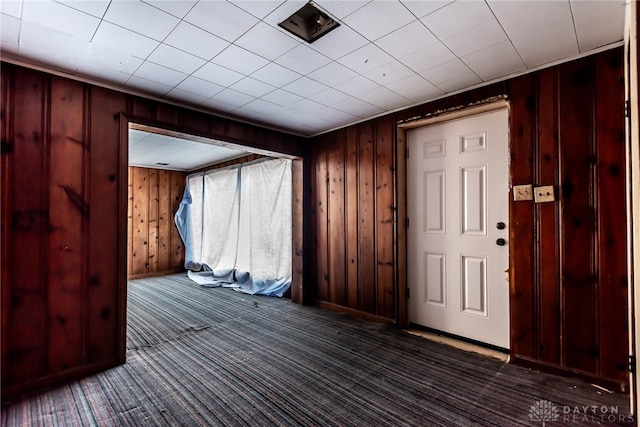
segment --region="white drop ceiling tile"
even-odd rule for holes
[[[530,30],[526,35],[519,32],[515,34],[508,31],[510,39],[523,60],[528,67],[533,67],[578,54],[579,50],[576,37],[572,27],[574,26],[562,28],[547,26]]]
[[[454,54],[442,43],[436,43],[436,44],[423,48],[413,53],[401,58],[401,62],[411,69],[417,72],[448,62],[456,58]]]
[[[286,19],[296,12],[305,5],[309,1],[303,0],[286,0],[266,16],[262,18],[262,21],[274,27],[274,28],[278,26],[278,24]],[[244,3],[244,0],[237,0],[237,3]]]
[[[301,77],[301,75],[289,69],[272,62],[253,73],[251,77],[274,86],[277,87],[282,87],[296,80]]]
[[[244,75],[231,70],[214,63],[209,62],[193,73],[193,76],[221,86],[227,87],[243,78]]]
[[[345,81],[353,78],[357,76],[355,72],[336,62],[332,62],[309,74],[308,77],[328,86],[335,86]]]
[[[487,81],[525,70],[526,67],[512,45],[510,41],[507,40],[461,58],[463,62],[469,66],[483,81]],[[497,62],[496,58],[501,58]]]
[[[348,123],[353,122],[360,119],[360,117],[354,115],[331,107],[327,107],[318,111],[314,113],[319,117],[334,124],[344,124]]]
[[[182,21],[174,29],[164,41],[163,43],[169,45],[207,60],[211,59],[228,47],[230,44],[226,41],[195,26],[186,22]],[[194,43],[194,39],[199,42]]]
[[[206,99],[216,94],[225,88],[224,86],[221,86],[196,77],[193,76],[189,76],[177,85],[176,89],[194,94],[202,96]]]
[[[134,76],[166,85],[172,87],[177,85],[187,77],[187,74],[147,61],[145,61],[134,74]]]
[[[255,97],[237,91],[232,89],[227,88],[210,98],[227,104],[237,106],[235,107],[240,107],[254,100]]]
[[[578,1],[572,0],[571,5],[581,53],[582,52],[622,40],[624,37],[625,5],[623,2],[611,1]]]
[[[236,105],[232,105],[219,100],[212,97],[203,102],[202,105],[220,112],[230,113],[238,108]]]
[[[0,13],[0,39],[2,43],[2,49],[4,50],[7,44],[13,45],[17,48],[19,41],[21,23],[20,19],[13,16]]]
[[[102,18],[108,7],[111,0],[54,0],[57,2],[65,5],[75,9],[89,14],[98,18]]]
[[[309,97],[322,91],[328,88],[327,86],[319,82],[310,79],[306,77],[301,77],[301,78],[283,87],[283,89],[298,95],[302,97]]]
[[[291,70],[304,75],[309,73],[329,63],[332,60],[323,55],[319,55],[317,52],[303,44],[301,44],[275,60],[276,63]]]
[[[456,59],[427,70],[420,72],[421,75],[434,85],[445,92],[449,92],[457,90],[480,83],[481,81],[466,65],[456,58]]]
[[[293,107],[294,110],[304,113],[312,113],[321,109],[325,108],[326,106],[316,102],[309,99],[302,99],[294,104]]]
[[[400,0],[413,14],[419,18],[434,12],[443,7],[453,2],[453,0],[440,1],[432,0],[427,1],[423,0]]]
[[[244,10],[259,19],[262,19],[271,13],[279,7],[285,0],[230,0],[231,3]]]
[[[383,49],[397,58],[401,58],[438,42],[438,40],[425,26],[421,21],[415,21],[377,40],[375,44]]]
[[[493,14],[484,1],[458,1],[447,5],[428,15],[420,19],[441,41],[481,24],[495,19]]]
[[[158,41],[128,30],[107,22],[103,21],[100,25],[92,41],[94,43],[110,47],[117,50],[125,51],[136,57],[145,58],[159,45]]]
[[[386,86],[391,90],[415,102],[422,102],[442,95],[445,93],[419,75],[415,74],[403,79],[392,83]]]
[[[412,105],[412,101],[382,86],[378,86],[377,88],[357,96],[362,100],[371,104],[379,107],[384,110],[393,110],[403,106]]]
[[[228,41],[233,42],[257,23],[258,19],[235,5],[224,1],[199,1],[184,18],[184,20],[211,33]]]
[[[180,19],[184,17],[193,7],[197,2],[197,0],[142,0],[147,3],[172,15]]]
[[[378,84],[362,76],[359,75],[355,77],[337,85],[332,86],[337,90],[353,96],[356,96],[360,94],[371,90],[379,86]]]
[[[229,47],[215,57],[211,62],[236,71],[245,75],[249,75],[266,65],[269,61],[264,58],[237,46],[231,44]]]
[[[272,103],[283,107],[287,107],[303,99],[303,98],[297,95],[282,89],[278,89],[263,96],[262,99]]]
[[[0,13],[12,16],[17,18],[21,18],[22,14],[22,0],[2,0],[0,3]]]
[[[26,22],[46,28],[86,41],[90,41],[94,34],[100,23],[99,19],[95,17],[58,3],[47,1],[28,1],[24,2],[22,12],[22,21]]]
[[[271,26],[264,23],[260,22],[233,43],[267,59],[273,60],[294,48],[300,43]]]
[[[339,0],[319,0],[314,3],[336,20],[341,20],[351,14],[366,5],[371,0],[351,0],[347,1]]]
[[[368,44],[370,41],[352,29],[345,25],[341,25],[316,41],[312,44],[312,48],[317,51],[332,59],[338,59],[349,53],[354,51],[359,48]]]
[[[250,77],[247,77],[230,86],[231,89],[250,95],[254,97],[261,97],[266,94],[275,90],[275,87]]]
[[[57,69],[72,73],[76,71],[77,65],[88,48],[89,42],[84,41],[28,22],[22,22],[22,27],[18,49],[18,55],[40,62]]]
[[[327,106],[331,106],[332,105],[348,99],[350,95],[332,88],[328,88],[308,98],[312,100]]]
[[[128,137],[129,141],[129,146],[138,142],[144,139],[148,136],[148,133],[135,129],[129,129],[129,133]]]
[[[335,104],[331,107],[359,117],[364,118],[374,115],[383,111],[381,108],[373,105],[354,97],[350,97],[350,98]]]
[[[143,64],[144,60],[132,56],[127,53],[94,43],[90,43],[86,54],[78,64],[77,73],[107,82],[122,84],[126,82],[131,75]]]
[[[161,43],[147,59],[149,61],[159,64],[164,64],[175,70],[188,74],[190,74],[204,65],[208,61],[183,51]]]
[[[262,99],[257,99],[248,103],[241,108],[242,111],[247,110],[259,113],[268,116],[274,115],[278,114],[278,110],[282,110],[282,107],[276,104],[267,101]]]
[[[127,83],[128,86],[141,91],[146,92],[155,96],[162,96],[169,92],[172,88],[172,86],[164,84],[158,82],[145,79],[134,75],[135,76],[130,77]]]
[[[174,88],[165,95],[165,98],[171,99],[177,102],[181,103],[185,102],[194,104],[198,105],[201,104],[208,99],[208,97],[197,94],[179,89],[178,88]]]
[[[461,57],[507,40],[506,35],[497,21],[491,20],[457,34],[454,36],[443,41],[443,43],[459,57]]]
[[[404,79],[416,73],[401,62],[395,60],[364,74],[368,79],[372,80],[381,85],[385,86],[395,81]]]
[[[379,67],[391,61],[394,58],[372,43],[370,43],[350,53],[337,60],[338,62],[357,72],[362,74]]]
[[[343,19],[344,23],[371,41],[373,41],[414,21],[417,18],[399,2],[383,1],[372,1]]]
[[[104,20],[159,41],[161,41],[172,31],[179,22],[178,18],[145,3],[125,0],[111,2],[104,16]]]

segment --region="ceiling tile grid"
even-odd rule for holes
[[[340,26],[309,45],[277,25],[308,2],[299,0],[1,0],[0,5],[0,53],[6,60],[52,68],[56,71],[211,112],[302,135],[313,135],[469,88],[589,53],[593,50],[620,45],[624,37],[624,22],[628,7],[624,0],[581,1],[577,0],[526,0],[515,2],[496,0],[427,1],[423,0],[315,0],[316,6],[339,22]]]

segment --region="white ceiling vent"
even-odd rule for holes
[[[278,24],[281,27],[309,43],[313,42],[339,26],[340,24],[327,14],[320,10],[311,1],[296,12],[286,19]]]

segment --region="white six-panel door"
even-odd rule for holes
[[[408,305],[410,322],[503,348],[509,348],[509,332],[508,235],[509,162],[508,157],[508,110],[505,109],[409,130],[407,136],[409,155],[407,163],[407,212],[409,217],[407,265],[410,296]]]

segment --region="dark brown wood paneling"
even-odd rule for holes
[[[377,121],[375,146],[376,160],[376,205],[376,221],[377,305],[376,314],[382,317],[394,319],[395,315],[394,251],[394,213],[395,209],[393,171],[395,162],[394,153],[394,123],[391,116]]]
[[[172,228],[175,227],[174,218],[175,213],[172,209],[170,186],[172,173],[170,171],[160,170],[158,174],[158,255],[157,253],[158,264],[157,271],[168,271],[172,269],[171,258],[171,238]],[[185,178],[185,186],[186,184],[186,176]]]
[[[10,176],[1,184],[7,187],[9,203],[9,231],[8,246],[2,249],[8,256],[8,263],[3,263],[2,270],[7,270],[8,282],[3,281],[4,294],[9,296],[3,299],[3,327],[2,334],[6,339],[2,351],[2,384],[17,383],[46,374],[48,340],[46,327],[47,319],[47,271],[48,196],[47,176],[49,167],[48,150],[49,143],[45,120],[48,113],[49,79],[40,74],[29,72],[22,74],[18,80],[12,70],[3,69],[3,84],[9,83],[5,75],[9,72],[11,80],[12,104],[8,106],[12,123],[5,128],[14,132],[2,136],[3,154],[9,156]]]
[[[358,157],[359,151],[357,141],[357,129],[353,127],[346,130],[345,191],[346,204],[345,227],[347,272],[346,275],[347,306],[353,309],[360,310],[359,268],[358,245],[359,221],[358,223],[359,209],[358,196],[359,192],[358,181]]]
[[[89,213],[89,206],[86,199],[84,170],[86,147],[84,127],[84,92],[82,84],[64,79],[52,78],[51,102],[59,107],[50,111],[50,143],[49,150],[50,170],[48,180],[49,204],[49,223],[48,250],[49,254],[48,311],[48,333],[49,341],[47,366],[54,371],[61,371],[84,363],[84,339],[85,289],[83,285],[86,281],[83,256],[86,250],[84,243],[85,228]]]
[[[328,243],[329,239],[328,230],[328,212],[327,208],[328,200],[328,169],[327,152],[323,150],[318,154],[321,145],[325,146],[327,139],[325,136],[315,149],[312,162],[315,166],[314,205],[313,215],[315,227],[314,231],[316,256],[314,264],[315,270],[315,281],[314,298],[324,301],[330,301],[329,281],[328,250]]]
[[[375,314],[377,307],[376,253],[375,216],[376,211],[375,200],[375,157],[374,130],[372,122],[368,122],[359,125],[358,142],[359,149],[358,158],[358,200],[359,204],[358,215],[358,248],[359,282],[361,308],[364,312]]]
[[[559,203],[543,203],[536,205],[537,224],[536,229],[540,231],[536,249],[537,257],[536,269],[539,306],[539,359],[546,362],[556,364],[560,363],[561,334],[560,324],[561,318],[560,301],[559,242],[557,238],[559,231]],[[557,193],[559,180],[558,137],[558,112],[557,87],[558,74],[556,69],[541,71],[539,81],[539,93],[537,109],[538,113],[538,151],[535,157],[537,165],[536,185],[553,185]]]
[[[150,198],[149,185],[149,175],[150,169],[137,167],[131,168],[133,173],[131,178],[133,195],[132,202],[132,217],[131,254],[131,264],[129,267],[129,276],[131,276],[149,273],[149,248],[148,244],[149,234],[149,202]]]
[[[534,253],[535,226],[534,221],[534,206],[530,203],[518,203],[511,201],[510,206],[510,287],[511,354],[538,358],[536,313],[539,308],[536,304]],[[533,76],[529,75],[510,82],[510,123],[511,179],[513,185],[533,184],[534,147],[537,104],[536,91],[536,82]]]
[[[566,366],[588,372],[596,372],[598,330],[597,326],[597,255],[594,249],[596,234],[595,224],[596,210],[594,195],[594,178],[595,158],[593,133],[594,89],[595,68],[591,62],[580,61],[564,65],[559,71],[560,165],[562,171],[560,196],[562,205],[561,221],[562,297],[563,321],[562,328],[563,346],[562,350],[563,362]]]
[[[627,198],[625,148],[626,140],[624,130],[620,125],[620,118],[624,116],[624,75],[621,55],[601,55],[596,60],[596,78],[595,97],[596,101],[595,122],[596,153],[597,159],[597,196],[598,216],[597,220],[598,238],[597,256],[599,260],[598,295],[599,304],[598,315],[599,324],[598,375],[623,381],[627,380],[627,370],[628,334],[629,324],[625,301],[628,297],[627,254],[627,212],[623,207],[623,201]]]
[[[328,245],[328,251],[330,299],[333,303],[344,306],[346,302],[346,263],[345,218],[345,173],[344,132],[336,132],[331,140],[327,157],[328,169],[328,234],[329,238]]]

